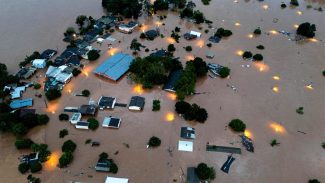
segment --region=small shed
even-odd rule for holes
[[[193,152],[193,142],[187,141],[179,141],[178,146],[178,150],[180,151]]]
[[[193,35],[194,35],[199,38],[201,37],[201,33],[199,32],[194,31],[190,31],[190,34]]]
[[[112,109],[115,107],[116,99],[117,98],[111,97],[100,96],[102,97],[99,100],[98,105],[100,110],[104,110],[105,108]]]
[[[77,124],[80,120],[82,116],[81,113],[73,113],[73,114],[69,121],[72,123],[70,124]]]
[[[121,123],[121,119],[120,118],[110,117],[105,117],[102,125],[103,127],[114,128],[119,128]]]
[[[111,161],[110,161],[107,159],[99,159],[95,167],[95,170],[99,172],[108,172],[110,171]]]
[[[188,167],[187,170],[187,183],[200,183],[200,181],[196,173],[195,168],[196,167]]]
[[[80,121],[76,123],[75,127],[78,129],[89,129],[89,122],[85,121]]]
[[[210,51],[206,53],[206,57],[210,59],[213,59],[215,55],[213,52]]]
[[[129,110],[134,110],[139,111],[143,109],[145,104],[145,98],[143,97],[137,96],[133,96],[130,101],[129,106]]]
[[[32,65],[33,67],[41,69],[46,67],[46,59],[36,59],[32,61]]]
[[[82,115],[86,115],[95,116],[95,115],[97,111],[97,106],[95,105],[82,105],[79,109],[79,111]]]
[[[108,175],[105,181],[105,183],[128,183],[129,182],[128,179],[124,178],[120,178],[108,177]]]

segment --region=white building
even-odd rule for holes
[[[102,125],[103,127],[112,128],[119,128],[121,123],[121,119],[120,118],[110,117],[105,117]]]
[[[128,179],[124,178],[120,178],[110,177],[106,176],[108,177],[106,178],[105,183],[128,183],[129,182]]]
[[[71,124],[77,124],[80,120],[82,116],[81,113],[73,113],[72,117],[70,119]]]
[[[75,127],[78,129],[89,129],[89,122],[84,121],[80,121],[76,123]]]
[[[199,32],[194,31],[190,31],[190,34],[193,35],[197,36],[197,38],[200,38],[201,37],[201,33]]]
[[[32,65],[33,67],[41,69],[46,67],[46,59],[36,59],[32,61]]]
[[[179,141],[178,146],[178,150],[181,151],[193,152],[193,142],[187,141]]]

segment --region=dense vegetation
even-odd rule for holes
[[[195,91],[195,85],[197,78],[203,77],[206,76],[207,72],[208,72],[208,68],[206,63],[202,58],[196,57],[195,59],[186,63],[186,66],[181,75],[180,79],[177,81],[175,86],[176,92],[178,99],[182,100],[186,97],[185,96],[193,94]]]
[[[140,0],[102,0],[102,6],[107,9],[107,11],[112,13],[115,14],[120,14],[126,17],[126,18],[130,18],[132,17],[137,19],[142,9],[142,4],[138,1]]]
[[[61,148],[63,153],[59,159],[59,167],[61,168],[65,167],[72,162],[73,158],[73,154],[72,154],[75,150],[77,146],[72,140],[68,140],[66,141],[65,141]]]
[[[98,59],[100,56],[100,55],[97,50],[90,50],[87,55],[88,56],[88,60],[90,61],[94,61]]]
[[[15,76],[9,74],[7,70],[7,68],[5,64],[0,63],[0,82],[1,80],[0,85],[0,98],[2,98],[6,95],[10,93],[8,92],[6,93],[2,90],[4,86],[6,86],[8,84],[14,83],[18,83],[20,79]]]
[[[234,119],[229,122],[229,127],[236,132],[244,132],[246,128],[246,125],[242,120],[238,119]]]
[[[193,120],[203,123],[207,120],[208,116],[208,115],[207,111],[196,104],[192,104],[192,105],[184,101],[178,101],[175,105],[175,111],[183,116],[185,120],[191,121]]]
[[[232,31],[231,30],[223,29],[225,28],[221,28],[217,29],[216,33],[213,35],[220,38],[224,37],[228,37],[232,35]]]
[[[40,57],[40,53],[36,51],[31,54],[32,55],[26,56],[27,57],[23,60],[25,61],[20,62],[19,65],[21,67],[27,66],[26,65],[31,63],[33,60],[41,58]]]
[[[197,175],[200,180],[211,180],[215,179],[215,171],[213,167],[208,167],[207,164],[203,163],[202,163],[198,164],[198,165],[195,170]]]
[[[48,89],[50,90],[46,91],[45,95],[49,101],[54,100],[60,97],[62,96],[60,95],[62,95],[60,90],[56,89]]]
[[[194,23],[200,24],[204,22],[205,20],[204,14],[198,10],[194,10],[190,8],[187,8],[183,9],[180,13],[180,17],[183,18],[187,18],[192,19],[196,22]]]
[[[165,84],[167,80],[167,75],[172,71],[177,70],[182,68],[182,67],[181,63],[177,60],[169,57],[159,57],[147,56],[149,57],[141,58],[136,58],[132,63],[130,67],[130,72],[132,72],[132,77],[135,82],[143,84],[143,88],[151,88],[156,85],[158,85]]]

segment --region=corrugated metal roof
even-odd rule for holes
[[[32,98],[28,98],[28,99],[19,100],[15,100],[10,103],[10,107],[13,109],[16,109],[24,107],[28,107],[33,105],[33,100]]]
[[[119,53],[113,56],[108,59],[98,67],[96,69],[94,72],[95,73],[109,78],[115,81],[116,81],[124,74],[129,70],[130,65],[132,62],[134,58],[127,54]]]

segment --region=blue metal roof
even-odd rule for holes
[[[15,100],[10,103],[10,107],[13,109],[16,109],[24,107],[28,107],[33,105],[33,99],[31,98],[26,98],[28,99],[19,100]]]
[[[130,55],[121,53],[119,53],[113,56],[108,59],[98,67],[96,69],[93,73],[98,74],[106,77],[115,81],[116,81],[129,70],[129,68],[134,58]]]

